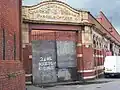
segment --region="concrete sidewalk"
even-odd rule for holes
[[[26,90],[47,90],[39,87],[38,87],[31,85],[27,85],[26,88]]]
[[[102,79],[91,80],[83,82],[79,81],[73,82],[68,82],[64,83],[66,82],[62,83],[58,83],[49,85],[44,85],[46,86],[45,87],[47,86],[49,89],[49,86],[51,87],[52,86],[52,87],[57,86],[61,85],[59,86],[64,85],[82,85],[93,84],[97,84],[111,82],[115,80],[105,79],[104,78]],[[41,88],[41,87],[31,85],[27,85],[26,87],[27,89],[25,90],[48,90],[45,88]]]

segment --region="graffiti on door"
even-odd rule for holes
[[[55,41],[39,40],[34,40],[36,41],[32,41],[32,54],[33,58],[32,56],[33,72],[32,71],[33,75],[33,83],[36,84],[44,83],[55,82],[57,81],[56,70],[56,63],[55,48]]]
[[[54,70],[56,64],[57,63],[53,61],[52,57],[48,56],[50,57],[40,57],[40,60],[38,64],[39,66],[40,67],[37,69],[41,70],[45,70],[43,71],[50,70]]]

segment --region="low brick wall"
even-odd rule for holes
[[[14,60],[0,60],[0,90],[25,90],[25,73],[23,69],[23,67],[21,62],[17,60],[16,61]]]

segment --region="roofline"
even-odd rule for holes
[[[115,31],[116,31],[119,36],[120,36],[120,34],[118,32],[112,24],[105,15],[101,10],[100,13],[102,13],[106,19],[110,24],[112,27],[112,29],[113,27]]]
[[[62,4],[66,5],[76,11],[80,11],[78,12],[82,11],[80,12],[85,12],[89,13],[89,11],[84,10],[80,10],[76,9],[65,3],[61,1],[43,1],[39,3],[34,5],[28,6],[21,6],[24,7],[28,7],[28,8],[40,5],[40,4],[48,2],[58,2]]]
[[[93,16],[90,12],[89,15],[90,15],[102,26],[100,27],[104,27],[102,28],[106,30],[105,31],[106,31],[111,35],[109,36],[111,36],[116,40],[118,41],[116,42],[119,42],[120,43],[120,41],[115,38],[115,36],[114,38],[112,34],[108,32],[108,30],[105,29],[106,28]],[[120,44],[119,44],[119,45],[120,45]]]

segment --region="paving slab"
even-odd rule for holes
[[[47,90],[40,87],[38,87],[31,85],[27,85],[26,88],[26,90]]]

